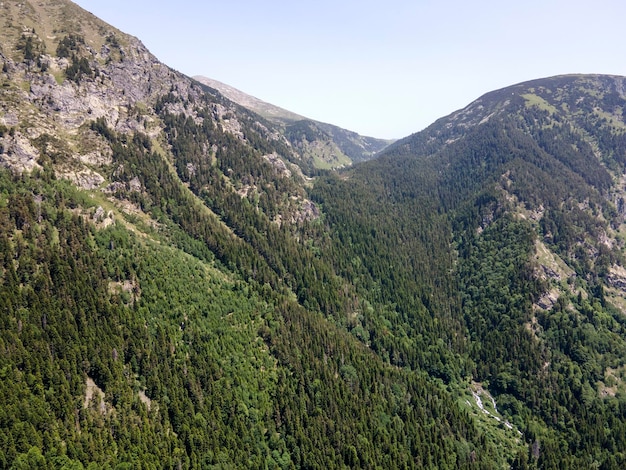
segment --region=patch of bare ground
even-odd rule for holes
[[[97,385],[91,377],[87,377],[86,381],[86,385],[85,398],[83,402],[83,408],[88,408],[93,400],[95,404],[95,409],[103,415],[107,413],[107,406],[104,400],[105,395],[101,388]]]
[[[139,284],[136,280],[126,280],[122,281],[113,281],[109,282],[109,292],[114,295],[121,295],[127,298],[127,304],[133,305],[139,300],[141,296],[141,292]]]
[[[152,405],[152,401],[145,393],[145,391],[141,390],[138,392],[138,396],[140,400],[146,407],[149,412],[150,410]]]
[[[604,379],[598,383],[598,392],[601,398],[611,397],[615,397],[618,391],[624,392],[625,385],[624,384],[624,378],[626,374],[626,366],[623,366],[616,369],[610,367],[605,370]]]

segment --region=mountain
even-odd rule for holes
[[[194,76],[193,78],[202,83],[218,91],[226,97],[231,100],[269,120],[282,124],[290,123],[308,119],[300,115],[263,101],[226,84],[210,78],[202,76]]]
[[[624,284],[624,175],[626,171],[625,77],[584,75],[554,77],[516,85],[489,93],[420,132],[394,143],[377,159],[338,175],[330,175],[317,182],[312,194],[325,218],[327,237],[319,251],[331,254],[337,273],[354,284],[364,297],[381,305],[374,314],[363,315],[358,326],[368,332],[370,348],[398,366],[425,370],[449,384],[467,382],[472,393],[489,388],[499,413],[522,433],[528,449],[511,460],[515,468],[580,468],[596,465],[609,469],[624,466],[624,385],[622,371],[626,362]]]
[[[311,237],[324,218],[307,194],[311,182],[296,164],[301,157],[273,124],[159,62],[137,39],[124,34],[66,0],[2,1],[0,136],[0,462],[1,468],[209,468],[213,467],[266,468],[412,467],[503,464],[507,457],[490,441],[482,439],[472,418],[460,408],[444,384],[432,380],[425,371],[397,368],[369,349],[362,330],[348,331],[344,322],[357,318],[365,300],[333,268]]]
[[[315,172],[286,133],[288,126],[273,122],[161,63],[135,38],[124,34],[66,0],[42,0],[0,3],[4,27],[0,35],[0,468],[520,468],[623,468],[626,464],[626,270],[624,218],[626,159],[626,78],[600,75],[560,76],[519,84],[489,93],[420,132],[389,145],[377,158],[335,171]],[[304,123],[297,132],[324,131],[322,123]]]
[[[333,125],[312,120],[265,102],[221,82],[202,76],[194,76],[197,81],[217,90],[229,99],[254,112],[274,123],[282,130],[283,134],[302,157],[305,168],[329,169],[342,167],[371,159],[393,141],[362,136],[355,132],[349,131]]]

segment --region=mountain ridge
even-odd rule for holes
[[[311,182],[296,164],[301,157],[272,124],[158,62],[137,39],[121,34],[65,0],[47,0],[37,3],[48,12],[36,19],[56,26],[22,28],[30,2],[4,2],[1,7],[15,15],[10,30],[17,42],[3,42],[0,105],[0,301],[4,314],[0,318],[0,466],[12,468],[62,467],[119,468],[195,468],[228,465],[250,468],[368,466],[400,467],[424,465],[431,459],[441,463],[502,460],[491,452],[469,458],[473,449],[481,447],[472,420],[462,413],[446,390],[418,371],[403,371],[387,364],[342,325],[360,303],[351,286],[340,279],[312,244],[304,241],[307,221],[315,224],[322,216],[306,194]],[[37,32],[50,29],[60,33],[44,42]],[[434,400],[427,410],[414,405]]]
[[[312,120],[258,99],[224,83],[202,76],[194,76],[196,80],[219,91],[233,101],[273,122],[284,130],[284,134],[294,147],[300,151],[305,159],[311,161],[314,168],[337,168],[373,158],[394,140],[362,136],[355,132],[344,129],[334,125]]]
[[[298,121],[307,119],[305,117],[282,108],[268,103],[244,92],[236,88],[219,81],[200,75],[196,75],[191,77],[204,84],[217,90],[231,100],[247,108],[268,119],[277,121],[280,123],[286,121]]]
[[[376,279],[396,279],[387,292],[399,312],[405,312],[399,324],[393,314],[384,316],[395,327],[389,334],[411,338],[405,350],[394,350],[399,365],[418,364],[447,381],[452,370],[445,364],[433,367],[427,356],[415,356],[413,351],[435,349],[436,345],[419,342],[432,323],[427,314],[414,324],[415,313],[425,309],[448,326],[439,335],[454,346],[455,332],[467,341],[456,346],[473,364],[467,374],[480,383],[487,383],[500,409],[516,410],[510,417],[514,424],[525,406],[541,426],[540,439],[531,426],[522,426],[531,451],[528,457],[518,456],[517,465],[578,467],[589,455],[575,450],[571,443],[578,440],[588,446],[606,446],[588,432],[594,427],[575,411],[574,402],[596,406],[597,418],[613,429],[621,428],[622,415],[609,412],[624,385],[614,372],[624,364],[623,313],[624,215],[623,211],[626,133],[624,125],[625,77],[571,74],[526,82],[489,93],[423,130],[397,142],[378,157],[315,186],[313,196],[332,227],[339,230],[326,250],[334,250],[336,259],[359,259],[354,265],[337,263],[338,271],[368,289],[383,289]],[[373,333],[385,322],[370,316],[361,326],[378,340],[371,348],[384,351],[398,347]],[[611,352],[597,348],[599,338],[613,343]],[[540,440],[548,448],[547,454],[531,453]],[[614,455],[604,455],[603,464],[618,468]],[[364,214],[379,220],[374,231]],[[555,420],[572,420],[574,426],[555,424]]]

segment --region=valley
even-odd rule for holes
[[[624,199],[626,167],[626,77],[599,75],[565,75],[534,80],[490,92],[421,131],[394,142],[375,139],[263,105],[219,90],[219,84],[191,79],[160,62],[140,42],[65,0],[1,2],[0,96],[0,468],[255,468],[620,469],[626,465],[626,276]]]

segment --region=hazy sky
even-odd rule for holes
[[[518,2],[475,0],[227,0],[215,1],[169,0],[77,0],[78,4],[125,32],[140,38],[159,60],[188,75],[202,75],[224,82],[258,98],[308,117],[376,137],[389,138],[402,137],[422,129],[437,119],[463,107],[486,92],[531,79],[569,73],[601,73],[626,75],[626,2],[622,0],[527,0]]]

